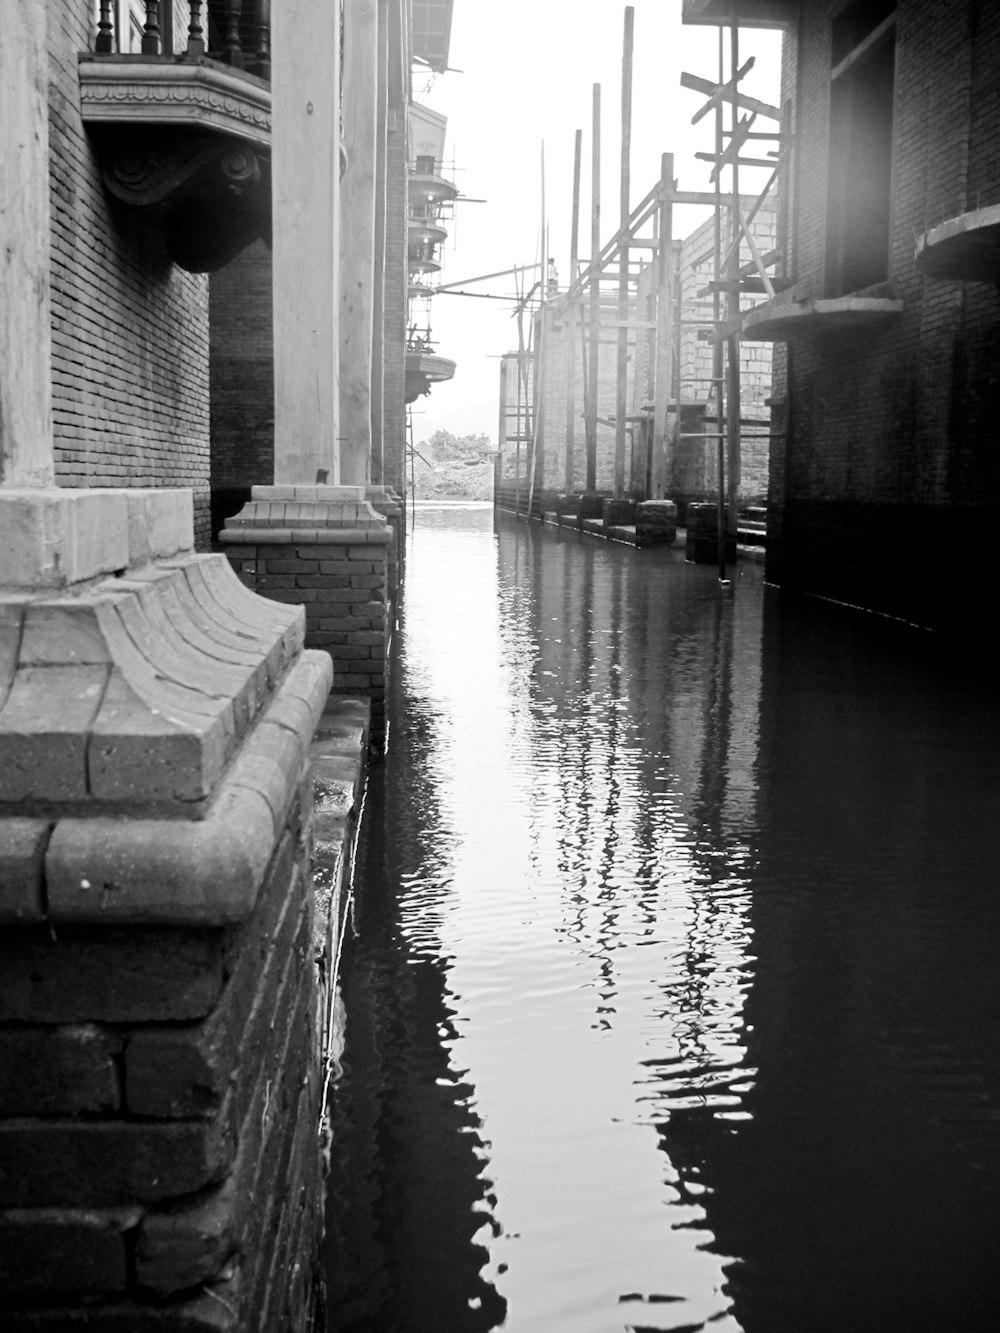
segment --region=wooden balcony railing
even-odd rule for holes
[[[93,50],[97,56],[136,54],[151,58],[198,61],[207,58],[266,79],[270,79],[270,0],[175,0],[100,0]],[[138,51],[131,51],[127,33],[123,39],[122,29],[131,30],[137,25],[141,28]]]

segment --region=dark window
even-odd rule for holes
[[[415,172],[419,175],[435,175],[435,158],[430,155],[425,156],[421,155],[416,158]]]
[[[886,280],[888,273],[895,51],[894,5],[853,3],[839,14],[833,25],[833,65],[831,73],[830,134],[827,226],[827,295],[836,296],[866,288]]]

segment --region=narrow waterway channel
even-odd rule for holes
[[[418,510],[409,543],[387,762],[373,773],[359,858],[355,910],[342,968],[347,1044],[336,1085],[327,1254],[330,1333],[607,1333],[708,1330],[718,1333],[963,1333],[1000,1328],[1000,983],[1000,720],[995,669],[924,636],[831,606],[784,603],[745,565],[732,596],[720,595],[712,569],[685,565],[681,551],[639,551],[526,524],[474,506]]]

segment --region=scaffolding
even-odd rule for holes
[[[714,81],[684,72],[680,85],[705,97],[691,123],[714,117],[714,148],[695,156],[711,164],[710,190],[679,190],[671,152],[662,154],[660,178],[635,209],[629,206],[633,8],[625,8],[622,66],[622,120],[619,227],[603,247],[600,241],[601,85],[593,85],[591,189],[591,252],[585,265],[578,260],[582,131],[576,131],[569,282],[564,292],[542,291],[538,285],[518,305],[519,320],[530,307],[532,336],[520,340],[517,358],[518,391],[514,425],[518,462],[524,457],[529,513],[540,451],[544,446],[540,427],[546,362],[543,329],[559,324],[567,344],[564,470],[566,491],[573,491],[577,467],[577,385],[582,382],[585,492],[597,491],[598,424],[614,428],[614,497],[664,498],[669,487],[672,444],[682,436],[680,408],[686,389],[678,347],[683,329],[699,322],[713,349],[705,418],[715,426],[697,436],[716,445],[720,577],[724,577],[727,537],[736,545],[741,443],[740,337],[742,292],[773,298],[791,283],[786,254],[787,227],[783,209],[778,213],[776,246],[762,252],[753,234],[754,221],[783,171],[789,146],[788,112],[749,96],[740,89],[755,60],[740,64],[738,17],[719,27],[718,69]],[[713,305],[708,321],[683,320],[673,264],[678,244],[673,235],[675,205],[709,206],[714,220],[713,269],[707,291]],[[597,415],[602,345],[605,339],[615,344],[615,408],[605,419]],[[745,199],[740,192],[740,168],[766,168],[769,174],[762,191]],[[629,345],[634,349],[631,406],[628,391]],[[626,477],[627,437],[632,434],[632,462]],[[775,439],[769,428],[756,436]]]

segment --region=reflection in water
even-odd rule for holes
[[[372,781],[360,871],[356,931],[345,960],[347,1048],[337,1091],[329,1256],[332,1330],[558,1333],[704,1329],[736,1333],[1000,1328],[992,1287],[1000,1139],[997,1063],[998,828],[993,691],[965,666],[932,660],[930,643],[830,608],[778,606],[749,569],[732,597],[719,594],[713,571],[685,565],[679,551],[635,551],[493,518],[487,507],[420,510],[409,552],[390,757]]]

